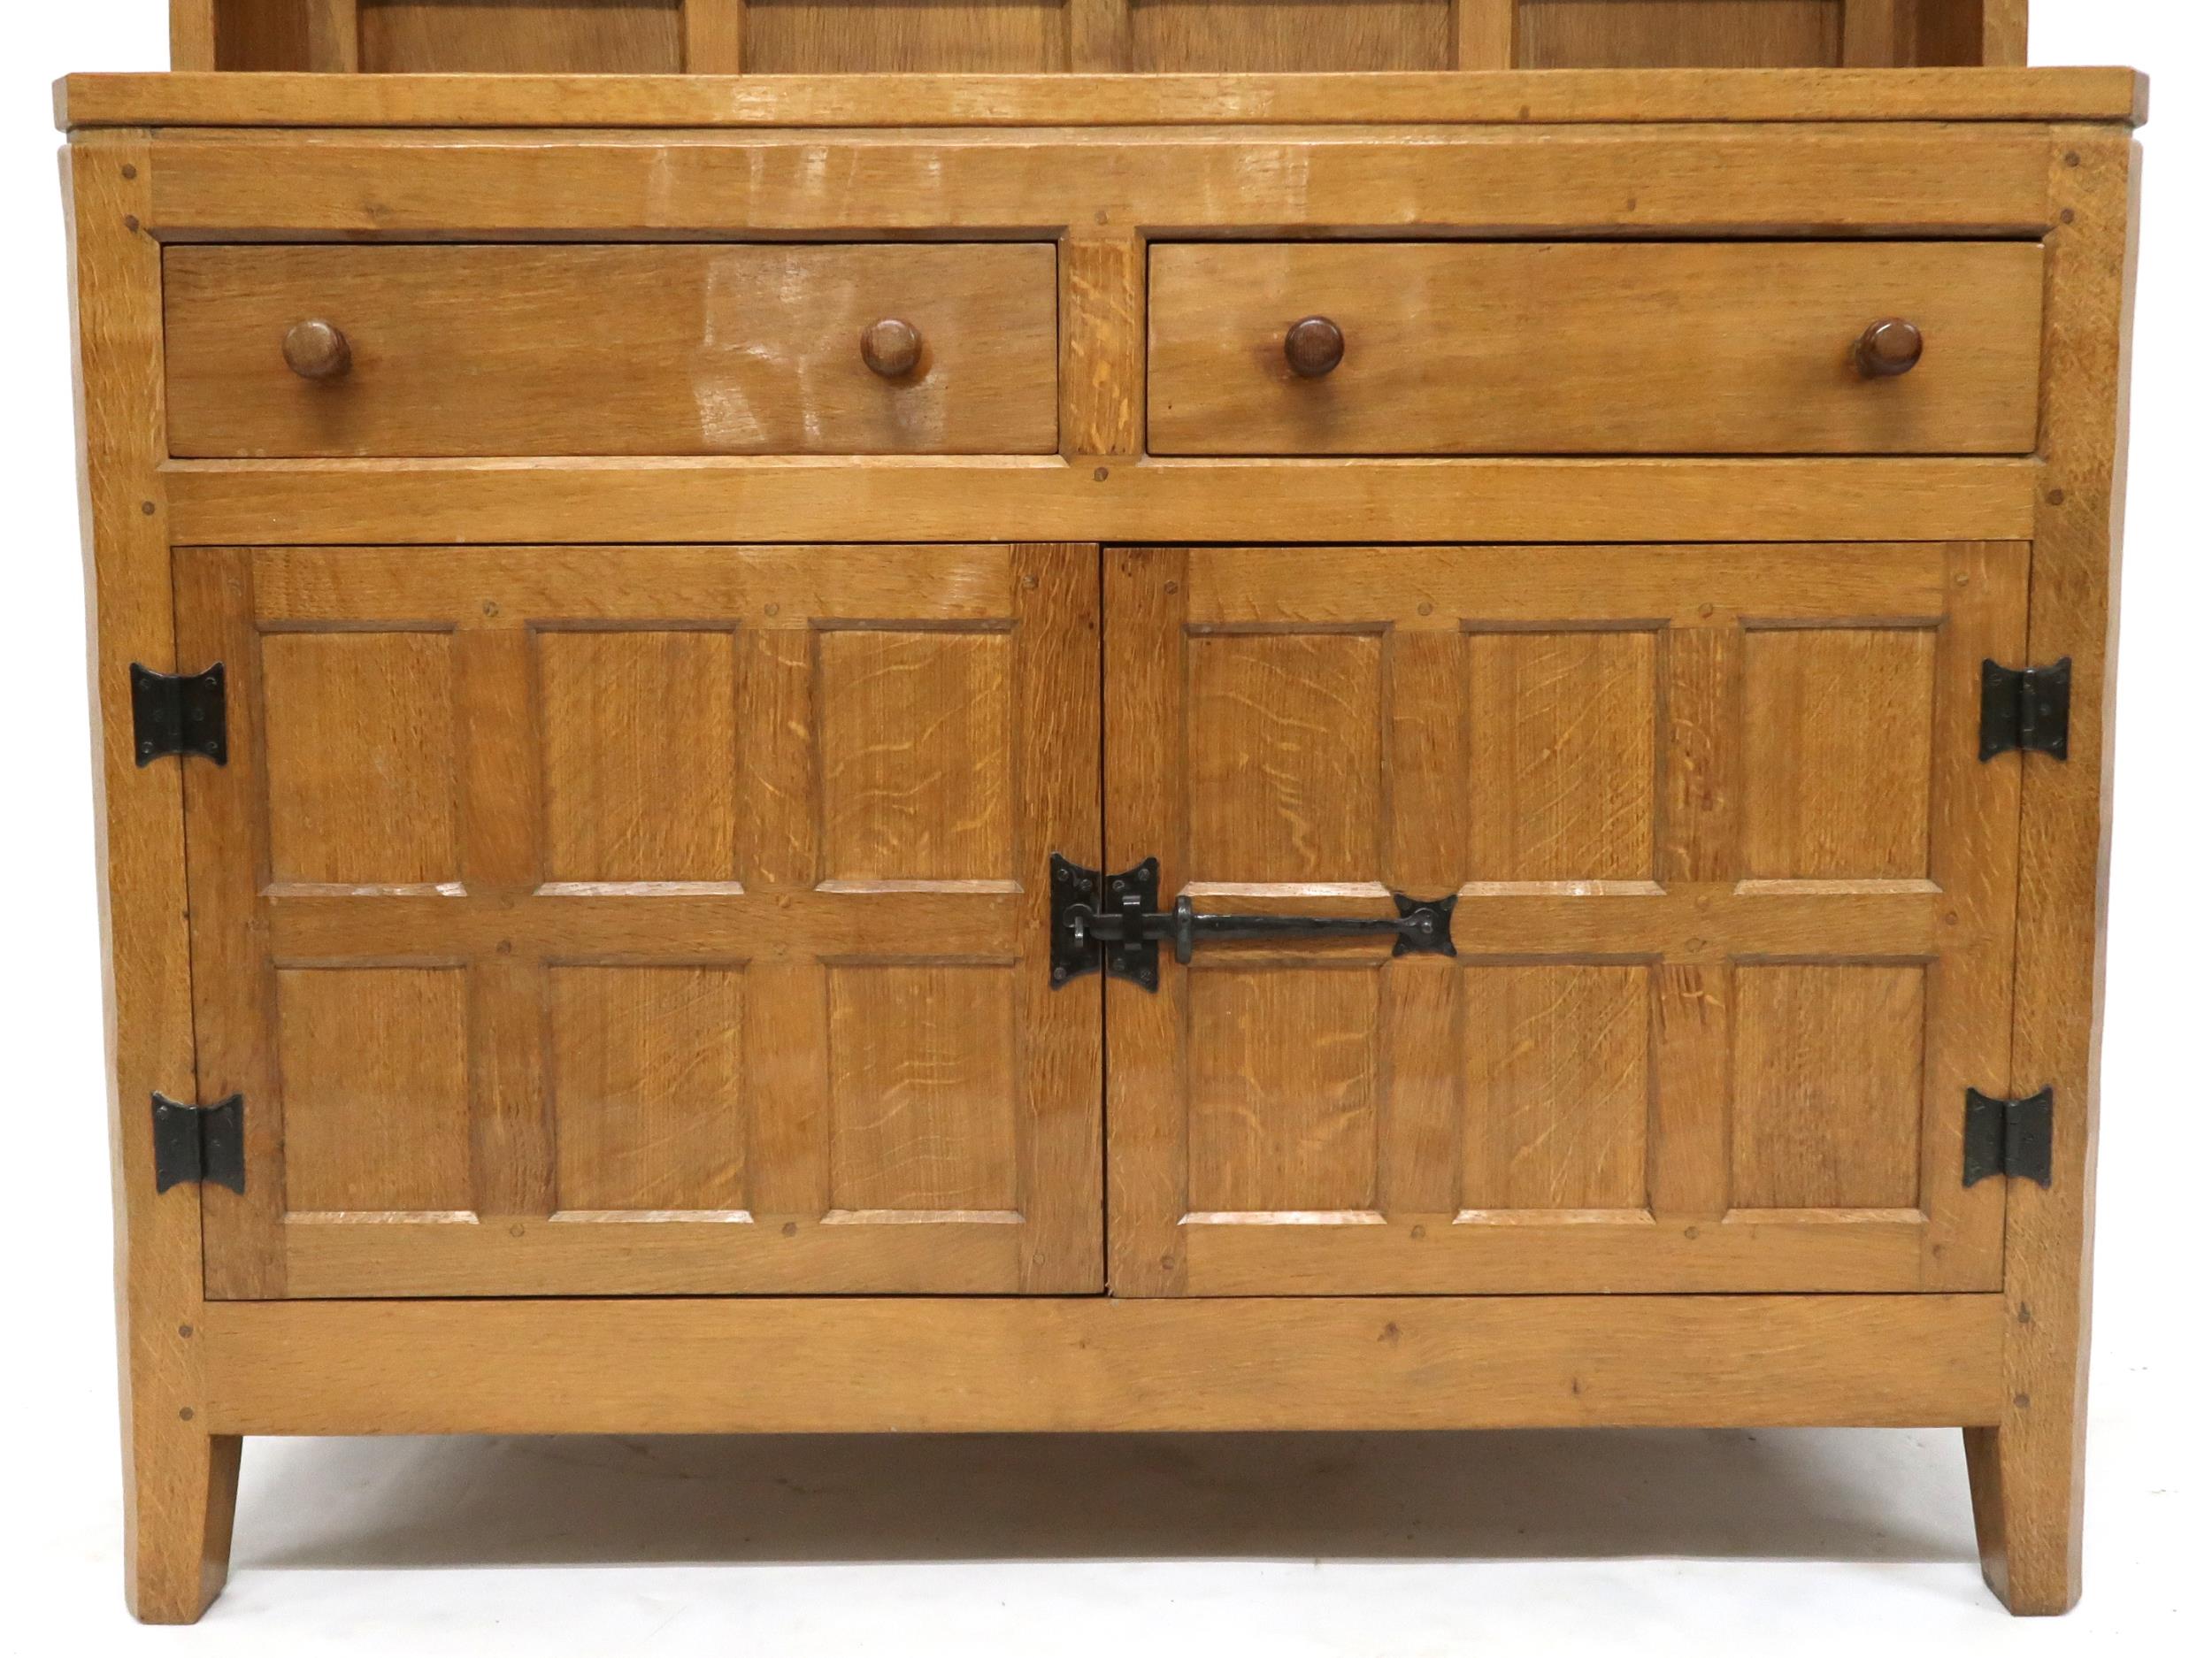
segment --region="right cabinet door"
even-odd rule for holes
[[[1200,912],[1390,916],[1394,897],[1455,898],[1455,955],[1391,955],[1390,940],[1201,941],[1186,967],[1163,949],[1156,990],[1118,980],[1108,988],[1110,1277],[1120,1294],[1979,1290],[1999,1285],[2005,1181],[1962,1181],[1965,1092],[2001,1089],[2008,1066],[2020,756],[1979,756],[1983,661],[2017,664],[2024,643],[2027,548],[2020,544],[1140,549],[1111,551],[1105,590],[1107,869],[1161,860],[1160,908],[1187,895]]]

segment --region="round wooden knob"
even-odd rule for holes
[[[871,325],[862,333],[861,346],[862,357],[869,370],[886,379],[896,379],[910,373],[919,363],[922,345],[920,334],[911,324],[898,319],[884,319]]]
[[[1860,374],[1870,379],[1897,377],[1909,372],[1920,362],[1924,348],[1924,335],[1915,323],[1901,319],[1888,319],[1870,324],[1856,342],[1854,358]]]
[[[313,381],[327,381],[347,375],[353,363],[349,343],[342,331],[330,322],[317,319],[300,322],[290,328],[285,335],[282,349],[287,365],[300,377]]]
[[[1315,315],[1294,323],[1285,334],[1284,355],[1293,372],[1303,378],[1319,378],[1331,372],[1342,360],[1346,343],[1341,331],[1331,319]]]

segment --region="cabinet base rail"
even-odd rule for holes
[[[1408,1430],[1582,1426],[1993,1426],[2004,1414],[2002,1297],[1994,1294],[1141,1300],[864,1298],[208,1302],[195,1335],[199,1396],[186,1404],[212,1434]]]

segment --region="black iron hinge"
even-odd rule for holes
[[[1985,762],[2010,750],[2042,752],[2062,761],[2067,758],[2070,729],[2071,664],[2070,656],[2045,668],[2007,669],[1991,658],[1983,664],[1980,757]]]
[[[130,667],[135,758],[141,767],[168,755],[200,755],[225,765],[227,759],[225,669],[219,661],[198,675],[165,675],[134,663]]]
[[[151,1096],[157,1194],[178,1185],[201,1183],[219,1185],[242,1195],[245,1191],[245,1159],[242,1131],[243,1095],[235,1094],[212,1107],[201,1107],[173,1101],[157,1092]]]
[[[2020,1100],[1993,1098],[1969,1088],[1966,1101],[1963,1184],[1969,1187],[1994,1174],[2031,1179],[2048,1189],[2052,1183],[2054,1089],[2047,1087],[2032,1096]]]

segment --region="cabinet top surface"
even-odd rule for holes
[[[57,125],[68,131],[113,127],[547,128],[706,128],[1416,124],[1519,126],[1525,124],[2069,120],[2139,125],[2147,119],[2147,77],[2126,68],[1550,70],[1371,73],[1134,75],[352,75],[225,73],[71,75],[56,83]]]

